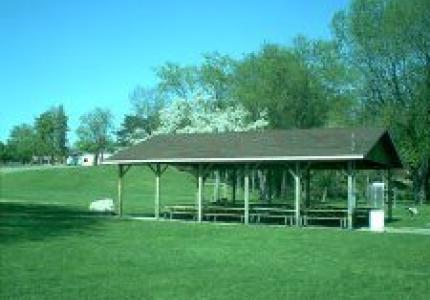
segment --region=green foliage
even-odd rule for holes
[[[270,125],[274,128],[307,128],[323,125],[327,119],[328,104],[321,81],[315,75],[300,57],[290,49],[275,45],[266,45],[258,52],[247,55],[241,62],[237,64],[234,76],[234,97],[246,107],[256,117],[262,110],[267,109]]]
[[[117,138],[117,142],[122,146],[128,146],[142,140],[153,133],[153,130],[155,121],[153,121],[153,116],[145,118],[139,116],[131,115],[125,115],[122,123],[120,129],[116,132]]]
[[[4,162],[3,163],[9,160],[8,153],[7,144],[4,144],[1,140],[0,143],[0,162]]]
[[[425,0],[415,0],[409,1],[393,0],[381,1],[357,0],[352,2],[348,9],[337,14],[333,20],[334,28],[340,52],[346,61],[358,70],[360,77],[355,84],[359,93],[363,107],[363,123],[368,124],[376,124],[390,127],[399,147],[400,151],[413,179],[416,201],[424,201],[428,193],[430,145],[430,128],[429,124],[430,104],[430,36],[430,2]]]
[[[83,115],[80,119],[80,124],[76,132],[78,137],[77,146],[81,151],[86,151],[95,154],[95,164],[97,164],[99,155],[101,155],[112,146],[113,142],[112,136],[113,126],[113,115],[108,109],[96,108],[94,110]]]
[[[227,55],[223,55],[217,52],[216,52],[203,55],[203,62],[200,67],[198,73],[198,80],[201,88],[208,97],[214,99],[220,107],[222,106],[231,99],[232,78],[234,71],[235,61]]]
[[[33,155],[35,155],[37,149],[35,143],[36,137],[35,132],[32,126],[27,124],[22,124],[13,127],[10,134],[7,147],[5,149],[4,157],[12,160],[13,161],[19,161],[23,163],[27,163],[31,162]]]
[[[55,156],[59,161],[63,161],[67,155],[67,149],[66,145],[67,141],[68,122],[68,118],[65,113],[63,105],[59,105],[58,107],[54,107],[43,113],[35,119],[36,147],[36,154],[39,156],[49,156],[53,159]]]
[[[184,98],[188,98],[193,96],[198,90],[198,84],[197,71],[196,67],[192,66],[187,66],[183,67],[178,64],[167,62],[166,64],[160,67],[156,70],[156,74],[159,80],[158,88],[161,93],[165,95],[170,99],[177,98],[175,97]]]
[[[358,75],[355,70],[342,60],[338,53],[337,45],[334,41],[316,40],[310,40],[303,36],[299,36],[294,39],[292,51],[303,61],[320,83],[322,87],[322,97],[325,97],[328,104],[327,120],[325,122],[324,126],[333,127],[345,127],[353,125],[355,121],[358,101],[353,83],[354,83]]]

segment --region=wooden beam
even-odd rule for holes
[[[301,200],[301,175],[300,164],[298,161],[295,165],[295,170],[289,172],[293,174],[295,183],[295,220],[296,226],[301,226],[300,218]]]
[[[392,174],[391,169],[387,169],[387,200],[388,204],[387,213],[388,220],[391,221],[393,217],[393,210],[392,212],[393,206],[393,192],[392,185],[393,187],[392,180]]]
[[[155,213],[155,217],[158,221],[159,218],[160,212],[160,179],[161,173],[160,164],[156,164],[155,173],[155,203],[154,207]]]
[[[203,167],[204,166],[200,165],[198,167],[198,222],[202,222],[203,213],[202,209],[203,193]]]
[[[352,229],[353,227],[353,218],[355,206],[355,193],[354,189],[355,185],[355,168],[354,164],[352,161],[348,162],[347,170],[348,180],[348,198],[347,202],[348,206],[348,218],[347,216],[348,222],[348,229]]]
[[[124,166],[120,164],[118,166],[118,202],[117,213],[119,217],[122,217],[123,211],[123,186]]]
[[[249,224],[249,180],[249,170],[248,165],[245,165],[244,172],[244,222],[245,224]]]
[[[219,201],[220,196],[219,198],[220,182],[220,172],[217,168],[214,173],[215,177],[214,194],[214,199],[215,201]]]
[[[237,175],[236,166],[233,166],[234,170],[233,168],[232,189],[232,202],[234,205],[236,198],[236,191]]]

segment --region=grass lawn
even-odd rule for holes
[[[177,222],[121,220],[111,217],[79,217],[86,214],[89,201],[102,197],[115,197],[115,168],[78,168],[0,173],[0,199],[0,299],[428,299],[430,290],[430,236],[406,234],[381,234],[333,229],[300,229],[258,226],[199,224]],[[153,210],[153,175],[142,168],[134,168],[126,176],[126,212]],[[188,175],[170,169],[163,179],[163,198],[165,202],[188,201],[194,197],[195,184]]]

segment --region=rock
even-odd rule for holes
[[[417,207],[410,207],[407,209],[410,214],[410,215],[414,216],[418,214],[418,210]]]
[[[97,200],[90,203],[89,210],[93,212],[101,212],[114,213],[115,207],[114,208],[114,203],[112,199],[107,198],[105,199]]]

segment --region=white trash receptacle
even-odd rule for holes
[[[373,209],[371,210],[370,211],[369,221],[370,223],[370,230],[372,231],[379,232],[383,232],[384,230],[384,220],[385,216],[384,211],[383,209]]]

